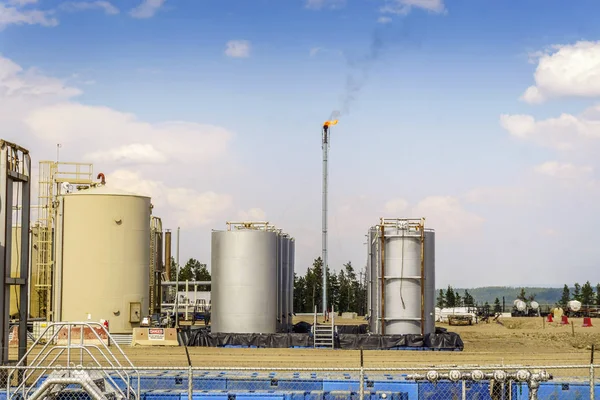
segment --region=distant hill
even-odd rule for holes
[[[476,303],[482,304],[486,302],[492,305],[497,297],[502,303],[502,297],[504,297],[507,305],[512,304],[519,294],[521,290],[521,287],[495,287],[491,286],[489,287],[471,288],[467,289],[468,291],[473,297]],[[524,288],[527,296],[535,294],[535,301],[541,304],[554,304],[558,302],[562,295],[562,288],[525,287]],[[453,290],[458,292],[462,297],[464,295],[465,288],[453,288]],[[439,287],[436,292],[439,293]],[[447,288],[443,288],[445,292]]]

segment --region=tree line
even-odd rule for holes
[[[327,295],[329,307],[333,306],[335,311],[344,312],[356,312],[360,315],[365,315],[367,306],[366,301],[367,297],[366,276],[361,272],[357,275],[351,262],[344,264],[341,270],[336,273],[329,268],[327,271]],[[320,257],[314,260],[313,265],[309,268],[304,276],[299,276],[295,272],[294,277],[294,313],[313,313],[316,305],[318,311],[322,311],[322,283],[323,271],[322,260]]]
[[[567,284],[564,285],[562,294],[561,298],[558,303],[561,307],[567,307],[568,302],[572,300],[576,300],[582,303],[582,305],[595,306],[600,306],[600,283],[596,285],[595,291],[594,293],[594,289],[588,280],[584,285],[580,285],[579,283],[575,283],[573,287],[573,293]]]

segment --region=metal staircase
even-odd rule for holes
[[[6,400],[26,399],[31,400],[54,400],[62,397],[69,392],[80,393],[82,389],[94,400],[140,400],[139,373],[103,325],[98,323],[78,322],[72,323],[60,322],[50,324],[30,348],[28,352],[10,372],[6,382],[12,382],[16,377],[18,381],[15,389],[7,385]],[[32,360],[26,365],[27,356]],[[109,348],[108,343],[110,343],[115,352]],[[75,398],[81,398],[76,393]]]
[[[314,348],[321,347],[329,348],[334,349],[335,347],[334,337],[335,333],[335,324],[334,326],[335,314],[332,307],[330,322],[329,324],[325,320],[323,324],[318,324],[318,319],[317,310],[315,306],[313,329]]]

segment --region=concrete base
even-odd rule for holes
[[[133,331],[131,346],[180,346],[177,337],[177,330],[174,328],[134,328]]]

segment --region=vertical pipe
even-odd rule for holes
[[[165,270],[166,276],[168,281],[171,281],[171,248],[172,250],[171,241],[171,232],[170,230],[166,230],[165,235]]]
[[[29,267],[30,209],[30,193],[31,195],[30,184],[31,181],[29,177],[26,182],[21,183],[22,202],[21,219],[21,234],[20,243],[21,247],[20,251],[21,259],[20,272],[19,277],[25,279],[24,283],[20,286],[19,311],[19,322],[18,353],[18,358],[23,361],[25,366],[27,361],[24,358],[27,352],[27,338],[28,302],[28,285]],[[27,155],[24,161],[27,165],[27,173],[30,174],[30,160]]]
[[[424,335],[425,331],[425,294],[424,296],[425,290],[425,272],[424,259],[425,255],[424,251],[425,247],[425,237],[424,224],[421,224],[420,229],[421,227],[421,289],[421,335]]]
[[[179,255],[180,230],[180,227],[177,228],[176,257],[176,261],[177,265],[176,272],[176,284],[175,297],[176,295],[175,302],[175,317],[176,327],[179,328],[179,298],[178,294],[179,286],[180,264]]]
[[[381,334],[385,336],[385,230],[383,220],[380,226],[381,236],[381,257],[380,255],[381,261]]]
[[[329,148],[328,131],[328,126],[324,124],[323,129],[322,141],[323,161],[322,194],[322,304],[323,315],[325,318],[327,311],[327,271],[328,267],[327,260],[327,212],[328,168],[328,152]]]

